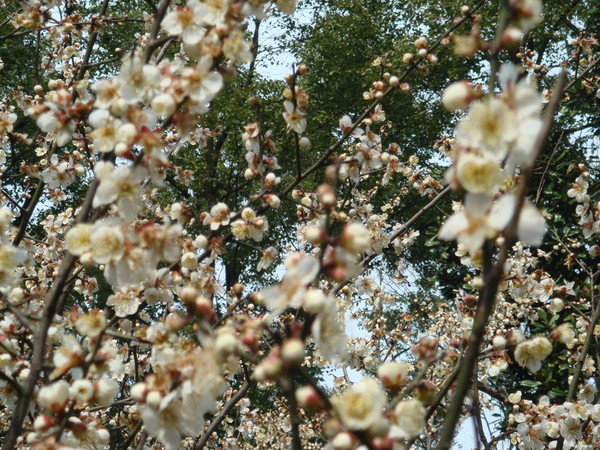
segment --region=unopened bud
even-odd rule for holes
[[[474,99],[473,90],[470,84],[465,81],[460,81],[450,84],[445,90],[442,96],[443,105],[447,110],[452,111],[465,108]]]
[[[300,339],[296,338],[292,338],[285,341],[282,347],[281,354],[283,361],[290,365],[300,365],[304,360],[305,350],[305,346],[304,342]]]
[[[428,46],[428,42],[426,38],[424,37],[419,37],[419,38],[415,40],[414,44],[415,48],[419,49],[423,49],[427,47]]]
[[[308,137],[304,136],[299,139],[299,147],[303,149],[307,149],[310,148],[311,144],[311,142]]]
[[[506,346],[507,341],[506,340],[503,336],[497,335],[493,338],[492,344],[495,350],[503,350]]]
[[[161,393],[158,391],[154,390],[150,392],[149,392],[146,397],[146,403],[150,406],[154,408],[158,408],[159,407],[163,397]]]

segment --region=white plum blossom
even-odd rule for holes
[[[548,339],[542,336],[537,336],[519,344],[515,350],[515,358],[518,364],[523,367],[527,367],[532,372],[538,372],[541,368],[542,362],[552,351],[552,344]]]
[[[383,420],[382,414],[386,401],[385,395],[379,383],[373,378],[363,378],[362,380],[345,390],[341,396],[334,397],[331,401],[340,417],[344,426],[351,430],[365,430],[376,424],[379,421]]]
[[[115,314],[119,317],[124,317],[136,313],[141,303],[141,300],[137,292],[130,290],[119,291],[109,297],[106,303],[108,306],[112,306],[115,311]]]
[[[394,421],[395,425],[392,428],[390,433],[391,437],[404,439],[408,440],[416,437],[423,432],[425,420],[425,415],[426,411],[423,405],[419,400],[413,399],[399,401],[394,410]]]

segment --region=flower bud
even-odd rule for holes
[[[55,425],[55,421],[52,417],[45,415],[39,415],[35,420],[33,425],[36,432],[43,433],[45,432]]]
[[[321,398],[312,386],[309,385],[298,388],[295,393],[296,399],[298,403],[301,408],[316,411],[322,410],[325,406]]]
[[[278,209],[281,205],[281,201],[279,197],[273,194],[269,194],[264,196],[265,200],[270,207],[274,209]]]
[[[505,349],[507,341],[506,340],[503,336],[497,335],[493,338],[492,344],[494,349],[499,350]]]
[[[405,53],[402,58],[402,61],[403,63],[408,65],[413,64],[414,60],[414,54],[410,53]]]
[[[292,338],[285,341],[282,346],[281,355],[284,362],[290,365],[300,365],[304,361],[305,351],[305,346],[304,342],[300,339],[296,338]]]
[[[367,250],[370,244],[370,237],[369,232],[365,226],[357,222],[345,225],[342,231],[341,237],[342,245],[345,249],[355,253],[361,253]]]
[[[135,401],[139,402],[143,401],[146,397],[146,391],[147,387],[146,383],[142,382],[136,384],[132,387],[130,392],[131,396]]]
[[[377,374],[382,383],[386,388],[393,389],[398,389],[404,382],[408,373],[411,368],[411,365],[407,363],[388,362],[381,365],[378,369]]]
[[[331,442],[332,445],[335,450],[344,450],[351,449],[353,446],[352,438],[350,434],[346,432],[341,432],[336,435]]]
[[[442,96],[443,105],[447,110],[452,111],[467,107],[474,97],[472,87],[465,81],[461,81],[450,84],[445,90]]]
[[[310,148],[311,144],[311,142],[308,137],[304,136],[300,138],[298,143],[300,148],[302,149],[306,149]]]
[[[162,400],[162,395],[159,391],[153,390],[148,393],[146,397],[146,403],[152,407],[154,408],[158,408]]]
[[[392,87],[397,87],[399,84],[399,78],[396,76],[391,76],[389,79],[389,85]]]
[[[195,303],[198,293],[196,289],[191,286],[187,286],[181,291],[180,298],[184,304],[191,304]]]
[[[419,38],[415,40],[414,44],[415,48],[420,49],[424,49],[428,46],[428,42],[426,38],[424,37],[419,37]]]

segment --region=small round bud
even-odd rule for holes
[[[426,38],[424,37],[419,37],[419,38],[415,40],[414,44],[415,48],[420,49],[424,49],[428,46],[428,42]]]
[[[345,432],[341,432],[336,435],[331,442],[334,449],[339,450],[344,450],[351,449],[353,446],[352,438],[349,433]]]
[[[191,304],[195,303],[198,293],[196,289],[192,286],[187,286],[181,291],[180,298],[184,304]]]
[[[146,397],[146,403],[149,405],[154,408],[158,408],[159,407],[163,397],[162,395],[159,391],[153,390],[153,391],[149,392]]]
[[[206,248],[208,244],[208,239],[203,235],[198,235],[195,240],[194,242],[197,248],[202,249],[206,249]]]
[[[497,335],[493,338],[492,344],[495,350],[501,350],[505,348],[507,342],[506,340],[503,336]]]
[[[304,136],[299,139],[299,147],[303,149],[307,149],[311,147],[311,142],[308,137]]]
[[[139,402],[144,401],[144,400],[146,396],[146,390],[147,388],[146,383],[142,382],[136,384],[132,387],[130,392],[131,396],[134,400]]]
[[[439,61],[438,57],[435,55],[430,53],[428,54],[427,54],[426,58],[429,64],[434,65],[436,65]]]
[[[256,170],[249,168],[244,172],[244,176],[246,180],[251,180],[255,178],[258,174],[258,173]]]
[[[465,81],[460,81],[451,84],[446,88],[442,96],[442,101],[444,106],[447,110],[452,111],[465,108],[474,98],[472,86]]]
[[[405,53],[402,58],[402,62],[405,64],[409,65],[414,63],[414,54],[410,53]]]
[[[425,48],[422,48],[417,51],[418,56],[423,58],[427,56],[428,52]]]
[[[304,361],[305,351],[305,346],[304,342],[300,339],[296,338],[292,338],[285,341],[282,346],[281,355],[284,362],[290,365],[300,365]]]
[[[391,76],[389,79],[389,85],[392,87],[397,87],[399,84],[399,78],[396,76]]]

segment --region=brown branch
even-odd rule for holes
[[[458,381],[453,399],[448,410],[437,450],[447,450],[451,446],[456,426],[460,416],[464,400],[471,385],[471,375],[477,364],[480,346],[485,334],[485,329],[492,312],[495,299],[510,249],[518,241],[517,232],[520,215],[529,183],[532,178],[536,160],[544,145],[552,124],[562,96],[566,72],[562,71],[555,85],[553,95],[547,109],[543,124],[533,149],[533,163],[523,171],[521,182],[517,195],[516,206],[511,219],[505,230],[505,241],[500,250],[496,263],[492,265],[491,247],[488,243],[484,248],[484,286],[480,294],[480,299],[468,344],[463,361],[459,370]]]
[[[229,413],[246,394],[252,385],[253,381],[247,380],[225,405],[221,411],[213,418],[208,428],[204,433],[197,441],[194,447],[197,450],[204,448],[204,446],[208,441],[212,435],[227,416]]]

